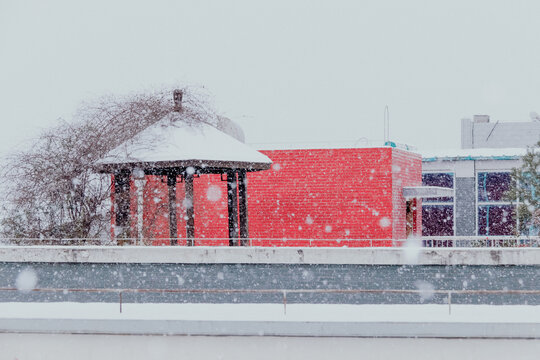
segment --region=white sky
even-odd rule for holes
[[[178,83],[204,86],[211,92],[218,110],[239,123],[245,130],[248,142],[275,142],[353,141],[362,137],[382,141],[384,106],[390,107],[391,140],[426,148],[460,147],[460,118],[489,113],[494,121],[529,121],[529,111],[540,111],[540,2],[536,1],[403,0],[387,1],[304,1],[282,0],[264,1],[114,1],[108,0],[80,1],[30,1],[0,0],[0,154],[56,122],[57,117],[69,117],[80,102],[111,93],[122,94]]]

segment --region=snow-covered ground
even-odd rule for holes
[[[146,334],[232,336],[302,336],[325,337],[400,337],[483,338],[540,338],[540,306],[499,306],[477,305],[413,305],[357,305],[311,304],[251,304],[122,304],[122,313],[118,303],[1,303],[0,308],[0,332],[84,333],[89,334]]]
[[[540,306],[515,305],[501,306],[479,305],[435,305],[431,304],[419,305],[358,305],[336,304],[265,304],[193,304],[147,303],[141,304],[123,303],[121,314],[119,303],[79,303],[69,302],[47,303],[33,303],[14,302],[10,303],[0,303],[0,319],[81,319],[126,320],[177,320],[200,321],[273,321],[296,322],[413,322],[444,323],[448,322],[471,323],[540,323]]]
[[[131,360],[146,359],[248,360],[298,360],[302,359],[315,360],[345,360],[352,359],[385,360],[389,359],[412,360],[481,360],[485,359],[494,360],[503,359],[536,360],[540,351],[540,341],[516,339],[509,340],[493,339],[439,339],[355,338],[260,337],[194,336],[144,336],[98,335],[32,334],[0,334],[0,359],[19,360],[37,359],[48,360],[127,359]]]
[[[450,314],[448,305],[356,305],[308,304],[273,304],[122,304],[122,314],[118,303],[0,303],[0,359],[131,359],[181,358],[186,359],[341,359],[476,359],[537,359],[540,352],[540,306],[452,305]]]

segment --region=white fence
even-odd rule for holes
[[[405,239],[307,239],[285,238],[257,238],[239,239],[219,238],[198,238],[190,239],[180,238],[176,239],[178,246],[187,246],[191,244],[195,246],[241,246],[264,247],[377,247],[393,247],[412,246],[416,247],[483,248],[501,248],[540,247],[540,237],[508,236],[453,236],[451,237],[425,237]],[[42,238],[38,239],[26,238],[0,238],[0,245],[20,245],[24,246],[35,245],[84,246],[92,245],[107,246],[168,246],[171,242],[171,238],[124,238],[120,239],[100,238]]]

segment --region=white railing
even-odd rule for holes
[[[147,294],[152,293],[164,295],[167,294],[200,294],[204,295],[215,294],[228,295],[232,297],[240,294],[273,295],[281,296],[285,315],[287,308],[287,295],[301,294],[324,295],[365,295],[369,294],[390,295],[403,295],[414,294],[420,297],[427,293],[425,290],[412,289],[203,289],[199,288],[195,289],[158,289],[144,288],[140,289],[130,288],[34,288],[27,292],[46,293],[61,293],[65,295],[71,293],[96,293],[101,295],[110,294],[114,294],[118,295],[119,312],[122,313],[124,301],[122,295],[131,294]],[[540,295],[540,290],[536,289],[522,290],[524,289],[479,289],[475,290],[459,289],[436,289],[428,291],[430,295],[442,295],[446,297],[446,302],[448,305],[448,313],[451,314],[452,306],[452,297],[457,295],[480,296],[509,296],[513,295],[522,296],[527,295],[532,296],[536,296]],[[8,292],[15,293],[21,292],[16,288],[0,288],[0,293]]]
[[[239,238],[235,239],[223,238],[195,238],[191,239],[181,238],[120,238],[114,239],[102,238],[0,238],[0,245],[53,245],[76,246],[82,245],[117,246],[169,246],[173,240],[177,246],[216,246],[251,246],[274,247],[391,247],[402,246],[406,240],[380,239],[324,239],[302,238]]]
[[[540,237],[536,236],[453,236],[451,237],[422,237],[422,246],[427,247],[470,247],[474,248],[499,247],[510,247],[514,248],[523,247],[540,247]]]
[[[299,239],[279,238],[255,238],[241,239],[217,238],[198,238],[190,239],[180,238],[176,239],[164,238],[124,238],[120,239],[100,238],[41,238],[37,239],[27,238],[0,238],[0,245],[16,245],[27,246],[38,245],[81,246],[167,246],[171,244],[171,240],[175,240],[178,246],[187,246],[191,244],[195,246],[230,246],[231,244],[241,246],[280,247],[365,247],[373,248],[382,247],[398,247],[412,245],[418,247],[463,248],[508,247],[512,248],[527,247],[540,247],[540,237],[484,236],[454,236],[450,237],[430,237],[412,238],[407,240],[403,239],[317,239],[303,238]]]

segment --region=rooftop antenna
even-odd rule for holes
[[[385,106],[384,115],[384,143],[386,144],[389,140],[389,106],[387,105]]]

